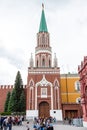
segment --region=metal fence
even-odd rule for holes
[[[83,127],[83,119],[81,118],[74,118],[73,120],[72,118],[71,125],[73,125],[79,127]]]

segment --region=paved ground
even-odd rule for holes
[[[58,123],[54,125],[54,130],[87,130],[87,128],[81,127],[71,126],[73,125],[69,126],[71,125],[67,125],[60,123]],[[26,121],[25,123],[24,121],[22,126],[13,126],[12,130],[27,130],[26,125]],[[33,123],[31,121],[30,123],[30,130],[34,130],[33,127]]]

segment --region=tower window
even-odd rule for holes
[[[42,43],[45,44],[45,38],[43,34],[42,39]]]
[[[37,68],[38,66],[38,59],[37,61]]]
[[[51,61],[49,59],[49,67],[51,67]]]
[[[42,63],[43,68],[45,65],[45,60],[43,58]]]

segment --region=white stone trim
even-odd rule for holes
[[[60,109],[60,96],[59,98],[60,92],[58,87],[58,109]]]
[[[50,110],[50,116],[55,117],[57,121],[62,121],[63,120],[62,111],[63,110]]]
[[[35,85],[35,110],[37,110],[37,87]]]
[[[87,121],[83,121],[83,126],[87,128]]]
[[[34,89],[32,87],[32,111],[34,108]]]
[[[47,85],[52,86],[52,83],[47,81],[45,77],[45,75],[43,75],[43,77],[41,81],[36,83],[36,87],[40,85],[41,86],[49,86]]]
[[[52,83],[46,80],[45,75],[43,75],[43,77],[41,81],[36,83],[35,92],[36,92],[35,95],[36,98],[34,99],[36,99],[35,104],[35,111],[37,108],[37,87],[40,86],[50,86],[51,88],[51,109],[53,109],[53,92]]]
[[[48,71],[30,71],[30,69],[28,73],[31,74],[39,74],[37,75],[42,74],[59,74],[60,72],[61,71],[56,71],[52,72],[54,71],[51,72],[47,70]]]
[[[26,119],[30,120],[28,119],[35,119],[33,118],[38,117],[38,110],[26,110]]]
[[[51,108],[53,111],[53,87],[51,85]]]
[[[30,99],[31,89],[29,92],[29,110],[30,108]]]
[[[47,53],[52,54],[52,52],[48,50],[41,50],[41,49],[37,51],[36,50],[35,55],[37,55],[39,53]]]

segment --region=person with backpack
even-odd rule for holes
[[[7,130],[8,125],[7,127],[8,121],[7,116],[4,120],[2,126],[3,124],[3,129],[6,130]]]

